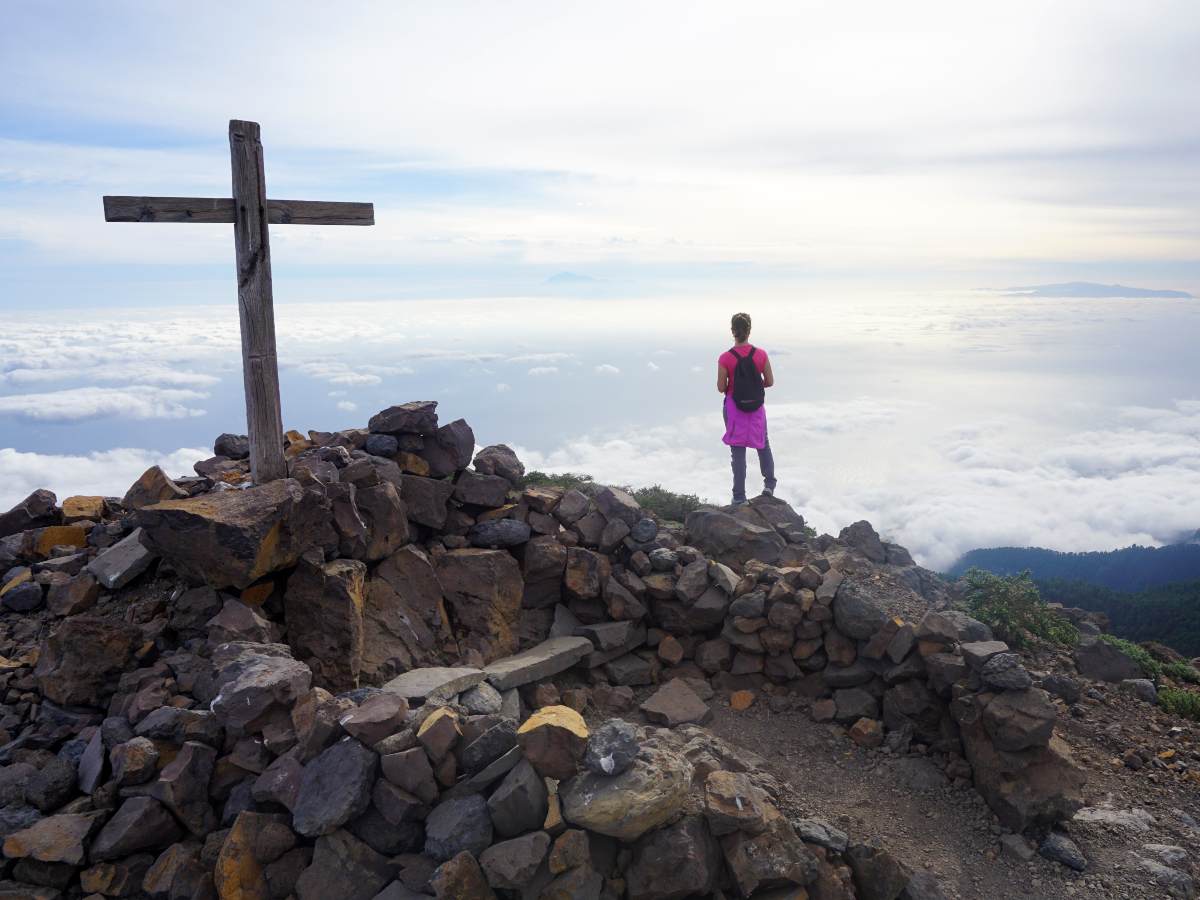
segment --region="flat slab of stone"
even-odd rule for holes
[[[490,664],[483,670],[487,681],[498,690],[503,691],[537,681],[559,673],[573,666],[593,651],[593,644],[588,638],[579,636],[564,636],[549,639],[526,651]]]
[[[88,569],[101,585],[110,590],[122,588],[147,569],[157,556],[141,543],[143,529],[137,528],[118,543],[104,551],[88,565]]]
[[[641,704],[640,708],[649,720],[657,724],[673,727],[688,723],[704,723],[711,715],[711,709],[682,679],[676,678],[668,682]]]
[[[626,641],[622,645],[604,650],[594,650],[585,657],[584,664],[589,668],[596,668],[631,652],[644,644],[646,639],[646,628],[644,623],[639,622],[629,630]]]
[[[408,671],[389,681],[382,689],[418,703],[444,701],[482,682],[486,676],[482,670],[469,667],[427,667]]]
[[[1009,646],[1004,642],[992,640],[993,641],[981,641],[962,643],[960,647],[964,660],[972,669],[979,670],[989,659],[1001,653],[1008,652]]]

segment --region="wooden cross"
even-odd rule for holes
[[[232,198],[195,198],[103,196],[106,222],[156,222],[233,223],[234,229],[245,396],[252,480],[257,484],[286,477],[274,323],[268,224],[374,225],[374,212],[372,203],[272,200],[266,199],[263,152],[258,123],[234,120],[228,125],[232,167]]]

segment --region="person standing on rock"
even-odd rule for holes
[[[765,388],[773,386],[774,380],[771,365],[766,352],[750,344],[751,318],[747,313],[737,313],[731,319],[731,329],[736,344],[718,358],[717,390],[724,395],[723,413],[726,428],[723,442],[730,447],[733,476],[733,506],[746,504],[746,448],[754,448],[758,451],[759,467],[764,483],[763,495],[772,497],[776,486],[773,455],[768,441],[765,402]]]

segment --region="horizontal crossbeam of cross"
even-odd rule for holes
[[[111,222],[235,223],[235,201],[231,198],[189,198],[122,196],[103,196],[105,220]],[[355,225],[374,225],[374,209],[371,203],[282,200],[267,199],[268,224]]]

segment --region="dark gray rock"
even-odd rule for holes
[[[493,826],[487,803],[480,794],[472,794],[464,797],[452,799],[441,803],[427,817],[425,825],[425,854],[436,860],[446,861],[465,850],[476,857],[492,844]]]
[[[837,592],[833,602],[834,617],[838,630],[849,637],[861,640],[869,639],[884,626],[888,619],[886,612],[876,604],[864,588],[854,581],[843,581]]]
[[[376,433],[398,434],[402,433],[426,435],[434,434],[438,430],[436,409],[437,401],[413,401],[388,408],[371,417],[368,424],[369,430]]]
[[[518,546],[529,541],[532,533],[529,524],[515,519],[493,519],[473,525],[468,532],[468,539],[473,546],[488,548],[504,548]]]
[[[462,751],[461,764],[464,772],[469,775],[475,774],[515,747],[517,743],[516,732],[517,724],[510,719],[503,718],[466,746]]]
[[[50,812],[61,806],[74,795],[76,789],[77,767],[71,761],[61,758],[55,758],[44,765],[25,784],[25,801],[45,813]]]
[[[57,524],[59,520],[59,513],[55,494],[45,489],[40,489],[33,492],[7,512],[0,515],[0,538],[38,527]]]
[[[115,545],[102,552],[88,565],[88,569],[100,584],[109,590],[115,590],[125,586],[148,569],[152,562],[156,559],[156,555],[142,543],[143,529],[137,528]]]
[[[222,456],[232,460],[241,460],[249,457],[249,441],[248,436],[229,433],[223,433],[214,441],[214,455]]]
[[[1000,653],[990,658],[983,666],[981,670],[981,676],[983,683],[989,687],[1001,690],[1023,690],[1032,686],[1032,678],[1022,664],[1018,655],[1014,653]]]
[[[394,435],[373,433],[368,435],[363,449],[369,454],[390,459],[396,456],[399,451],[399,442]]]
[[[474,463],[475,471],[481,474],[499,476],[516,485],[524,478],[525,468],[511,448],[503,444],[489,446],[483,449],[475,456]]]
[[[1068,676],[1055,673],[1043,678],[1040,686],[1050,694],[1064,700],[1067,704],[1075,704],[1081,697],[1081,688],[1078,682]]]
[[[1039,853],[1045,858],[1081,872],[1087,868],[1087,860],[1077,845],[1065,835],[1059,832],[1051,832],[1045,838],[1039,847]]]
[[[654,519],[648,518],[642,518],[633,525],[630,531],[630,538],[637,543],[647,543],[654,540],[658,532],[658,526]]]
[[[369,805],[378,762],[378,755],[352,738],[346,737],[324,751],[305,766],[296,800],[293,825],[298,834],[308,837],[328,834],[363,813]]]
[[[527,760],[521,759],[507,775],[487,801],[487,805],[496,833],[502,837],[509,837],[542,827],[548,811],[548,793],[543,779],[539,776]]]
[[[177,841],[183,835],[179,825],[163,805],[148,797],[133,797],[124,801],[116,813],[104,826],[92,843],[90,855],[93,862],[118,859],[140,851],[160,849]]]
[[[550,835],[544,831],[536,831],[522,836],[495,844],[480,855],[479,863],[491,888],[506,890],[519,890],[528,886],[544,860],[551,844]]]
[[[29,581],[12,588],[5,594],[0,602],[5,608],[15,612],[30,612],[41,608],[44,604],[44,591],[42,585],[33,581]]]
[[[620,719],[611,719],[592,731],[589,736],[583,763],[587,769],[601,775],[616,775],[622,773],[632,765],[640,750],[640,744],[637,727]]]
[[[840,541],[857,550],[873,562],[881,564],[887,562],[887,552],[878,534],[870,523],[864,520],[854,523],[842,529],[839,535]]]

